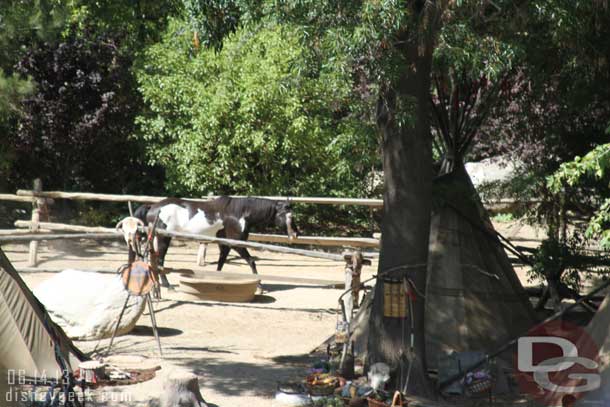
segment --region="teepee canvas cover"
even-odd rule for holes
[[[434,197],[435,205],[432,216],[427,275],[425,323],[428,367],[437,367],[440,356],[453,351],[478,351],[489,352],[506,342],[522,334],[535,323],[535,316],[527,296],[514,271],[464,167],[459,165],[452,172],[435,179]]]
[[[587,333],[599,347],[597,361],[599,365],[598,369],[601,376],[601,386],[597,390],[584,394],[583,398],[577,402],[576,407],[595,406],[606,406],[610,405],[610,293],[605,299],[586,329]]]
[[[78,360],[84,360],[84,356],[72,343],[58,326],[54,324],[47,313],[20,277],[0,247],[0,388],[3,396],[11,385],[17,383],[19,379],[35,380],[39,383],[43,380],[53,380],[61,377],[64,369],[71,371],[78,366]]]

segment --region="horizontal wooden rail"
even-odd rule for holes
[[[39,234],[33,233],[14,236],[0,236],[0,244],[7,243],[12,243],[36,241],[63,240],[76,240],[85,239],[98,240],[119,238],[123,238],[122,233],[116,232],[112,233],[97,233],[53,234]]]
[[[291,239],[284,235],[270,234],[257,234],[253,233],[249,235],[249,240],[253,241],[269,243],[280,243],[302,245],[310,245],[339,247],[352,247],[375,248],[379,247],[379,240],[371,238],[345,237],[330,237],[302,236],[295,239]],[[39,227],[45,230],[71,232],[95,233],[114,232],[114,228],[84,226],[47,222],[40,222]],[[19,228],[28,228],[32,225],[30,221],[17,220],[14,225]]]
[[[0,194],[0,201],[11,201],[29,203],[31,204],[33,201],[33,197],[29,196],[23,196],[11,194]]]
[[[0,229],[0,236],[11,236],[18,235],[29,234],[33,233],[29,230],[21,229]],[[42,229],[37,232],[48,232],[48,230],[44,230]]]
[[[170,232],[158,229],[157,233],[162,236],[168,236],[173,238],[223,244],[233,247],[241,247],[274,252],[300,255],[308,257],[337,261],[344,261],[344,255],[310,250],[306,250],[266,244],[239,240],[219,238],[187,233]],[[5,243],[58,240],[64,239],[69,240],[89,239],[96,240],[123,238],[122,232],[109,232],[107,233],[43,234],[29,234],[17,236],[0,236],[0,244]]]
[[[37,192],[30,190],[17,190],[17,196],[22,197],[33,197],[58,199],[81,200],[103,201],[118,202],[129,202],[154,203],[159,202],[167,197],[153,196],[131,195],[103,194],[76,192],[48,191]],[[201,201],[206,199],[191,199]]]
[[[128,202],[157,203],[167,197],[155,196],[127,195],[109,194],[104,194],[77,192],[47,191],[37,192],[30,190],[17,190],[17,196],[21,198],[26,197],[33,197],[63,199],[82,200],[110,201],[115,202]],[[267,196],[252,196],[254,197],[277,200],[288,200],[294,203],[317,204],[342,205],[356,205],[376,207],[383,207],[383,200],[379,199],[353,198],[312,197]],[[189,200],[200,201],[205,201],[218,196],[211,196],[204,198],[188,198]],[[233,197],[246,197],[242,195],[230,195]]]
[[[186,233],[172,232],[157,229],[157,233],[162,236],[167,236],[175,238],[222,244],[233,247],[242,247],[260,250],[264,250],[281,253],[302,255],[308,257],[324,259],[336,261],[344,261],[344,256],[340,254],[336,254],[317,251],[299,249],[253,242],[213,237],[195,234]]]
[[[0,194],[0,200],[27,202],[31,202],[33,197],[45,198],[118,202],[126,202],[155,203],[167,198],[162,196],[128,195],[116,194],[104,194],[80,192],[45,191],[37,192],[30,190],[18,190],[16,195],[6,194]],[[366,206],[374,208],[379,208],[383,207],[383,199],[354,198],[314,197],[269,196],[251,196],[253,197],[277,200],[288,200],[293,203],[310,204],[337,205],[343,205]],[[485,206],[489,208],[501,208],[504,206],[521,202],[511,198],[500,198],[502,199],[484,200]],[[206,201],[219,196],[211,195],[204,198],[184,198],[193,201]],[[540,199],[530,199],[526,203],[539,203]],[[232,197],[242,198],[248,196],[242,195],[229,195]]]
[[[100,227],[95,227],[78,225],[66,224],[50,222],[39,222],[38,224],[41,229],[53,231],[75,232],[90,233],[113,233],[117,231],[114,228]],[[31,228],[31,221],[18,220],[13,224],[18,228]]]
[[[353,237],[337,237],[299,236],[298,238],[292,239],[284,235],[270,234],[259,234],[251,233],[249,236],[249,240],[268,243],[281,243],[307,245],[326,246],[331,246],[335,247],[339,246],[350,247],[377,248],[379,247],[379,240],[371,238]]]

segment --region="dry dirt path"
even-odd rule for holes
[[[95,406],[147,406],[149,400],[157,398],[161,390],[161,375],[175,367],[185,367],[199,375],[202,394],[211,405],[264,407],[272,405],[272,398],[277,382],[293,378],[302,378],[311,361],[307,354],[334,333],[338,309],[337,299],[343,290],[327,288],[274,283],[265,285],[267,292],[255,302],[246,304],[176,300],[174,295],[164,292],[164,299],[154,304],[165,358],[159,360],[148,314],[143,314],[134,332],[116,339],[112,354],[143,355],[162,367],[157,377],[149,382],[123,387],[116,387],[94,394]],[[40,250],[40,268],[113,269],[125,262],[127,252],[119,241],[101,243],[65,241],[42,243]],[[261,274],[334,280],[343,280],[343,263],[256,251],[252,251]],[[173,242],[166,261],[168,267],[210,271],[216,270],[212,262],[204,267],[195,266],[197,245]],[[540,238],[533,229],[512,224],[497,224],[499,230],[529,246],[536,246]],[[9,245],[2,247],[16,268],[25,267],[27,258],[27,245]],[[239,258],[232,255],[224,271],[250,274],[248,266]],[[49,273],[22,273],[23,278],[31,288],[54,275]],[[76,342],[85,353],[93,350],[98,342]],[[218,254],[216,246],[210,245],[207,261],[215,262]],[[375,261],[373,266],[363,268],[363,279],[372,275],[377,266]],[[524,270],[518,269],[521,280],[526,281]],[[177,283],[175,276],[169,275],[170,283]],[[102,348],[109,342],[105,340],[98,345]]]

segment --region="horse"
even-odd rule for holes
[[[148,224],[155,222],[158,215],[157,227],[169,231],[190,233],[239,240],[247,240],[251,229],[273,225],[281,229],[291,240],[297,237],[298,233],[290,202],[251,197],[239,198],[223,196],[207,201],[197,201],[175,198],[167,198],[153,205],[140,205],[133,215]],[[258,274],[254,260],[246,248],[231,247],[223,244],[219,244],[220,253],[216,271],[221,271],[231,249],[235,250],[249,265],[253,274]],[[159,236],[158,243],[159,266],[163,267],[166,254],[172,237]],[[162,273],[162,286],[169,286],[167,279]]]

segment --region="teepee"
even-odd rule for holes
[[[432,215],[427,273],[426,298],[426,350],[428,366],[433,368],[438,366],[439,357],[452,352],[475,351],[489,352],[506,342],[522,334],[535,323],[536,318],[528,298],[499,240],[464,167],[460,164],[451,172],[435,179],[434,197],[435,203]]]
[[[456,166],[453,171],[437,178],[434,183],[434,206],[430,232],[425,305],[425,320],[426,352],[428,368],[437,369],[441,357],[452,352],[479,351],[486,353],[492,352],[505,343],[521,335],[535,324],[536,316],[527,296],[495,232],[487,214],[463,166]],[[362,354],[367,352],[368,324],[372,293],[366,298],[352,323],[352,340],[355,344],[355,352]],[[506,360],[512,356],[506,353]]]
[[[18,274],[0,247],[0,394],[4,395],[17,390],[12,386],[25,382],[34,382],[40,385],[48,381],[52,382],[57,378],[61,378],[64,372],[72,372],[85,357],[72,343],[58,326],[53,323],[45,309],[38,301]]]
[[[425,298],[425,319],[426,359],[428,368],[437,369],[442,356],[452,352],[475,351],[490,353],[508,341],[521,335],[534,325],[536,316],[527,296],[494,229],[464,166],[464,158],[495,100],[499,99],[503,82],[509,75],[493,83],[476,80],[472,81],[449,68],[433,78],[432,117],[434,144],[442,158],[433,187],[433,197]],[[371,299],[369,294],[352,324],[352,337],[357,352],[366,352]]]

